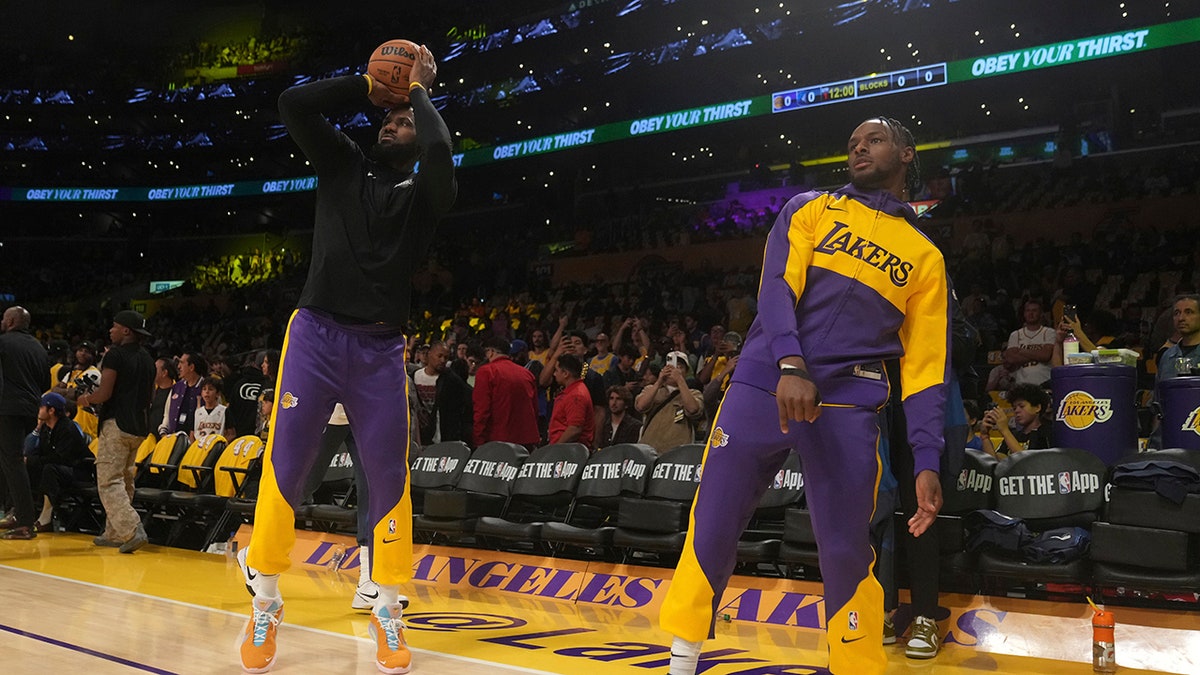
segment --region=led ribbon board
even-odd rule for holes
[[[454,155],[455,166],[465,168],[532,156],[765,115],[974,80],[1200,42],[1200,18],[1196,18],[991,55],[820,84],[810,85],[764,95],[501,144],[477,148]],[[275,181],[257,181],[162,188],[0,188],[0,201],[152,201],[194,199],[308,191],[316,188],[315,176]]]

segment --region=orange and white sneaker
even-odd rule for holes
[[[276,632],[283,615],[283,604],[281,600],[260,597],[252,599],[252,617],[245,626],[240,652],[243,670],[248,673],[266,673],[274,666],[276,654]]]
[[[369,629],[370,636],[376,641],[377,649],[375,664],[380,672],[392,675],[402,675],[410,672],[411,664],[411,655],[406,644],[403,631],[404,625],[402,620],[403,604],[399,603],[377,609],[372,614]]]

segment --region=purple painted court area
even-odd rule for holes
[[[178,675],[174,672],[142,664],[119,657],[107,654],[91,649],[65,642],[52,638],[5,625],[0,624],[0,629],[10,633],[99,658],[150,673],[155,673],[161,675]]]

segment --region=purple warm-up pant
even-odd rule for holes
[[[275,401],[247,563],[266,574],[276,574],[290,567],[290,553],[295,543],[294,510],[304,499],[306,482],[319,453],[322,434],[337,401],[343,404],[369,486],[369,503],[358,506],[367,509],[372,521],[371,571],[374,582],[395,586],[409,581],[412,573],[412,510],[408,485],[409,417],[405,364],[405,337],[398,328],[369,324],[344,324],[319,311],[303,308],[294,311],[286,332],[275,391]]]

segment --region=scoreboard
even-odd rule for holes
[[[927,66],[886,73],[874,74],[854,79],[809,86],[772,93],[771,113],[786,112],[847,101],[925,88],[947,85],[947,64],[943,62]]]

